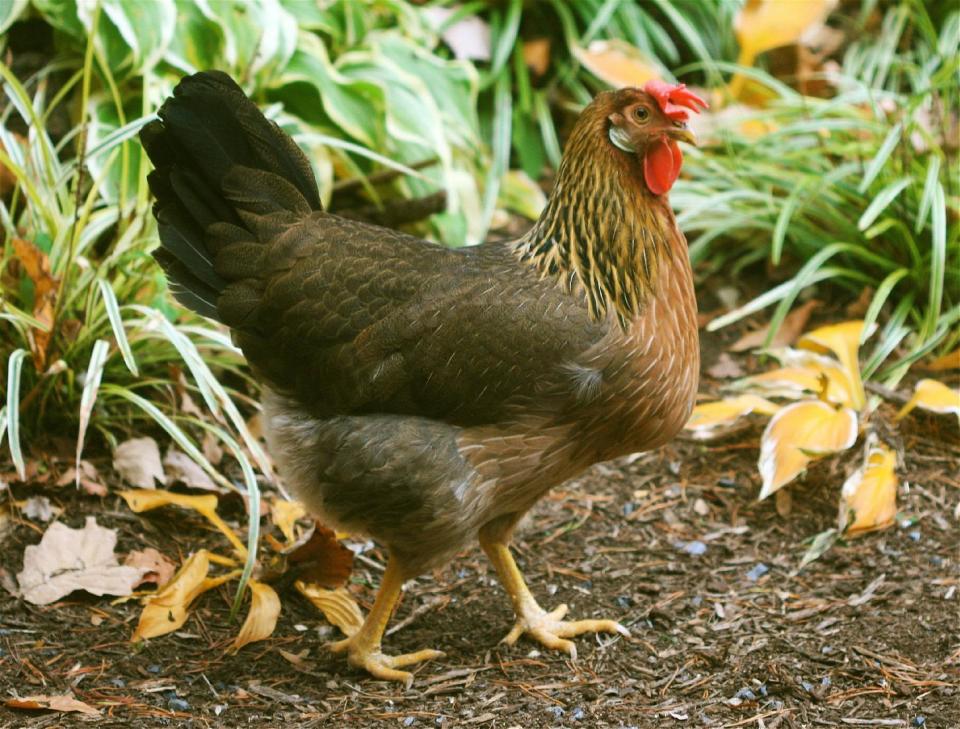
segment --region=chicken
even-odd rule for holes
[[[661,82],[598,94],[572,129],[548,204],[533,228],[519,240],[455,249],[323,212],[309,162],[293,141],[264,116],[225,73],[205,71],[184,79],[140,136],[155,169],[149,176],[161,243],[155,254],[177,299],[192,310],[227,325],[261,385],[267,443],[283,480],[317,517],[346,531],[370,535],[388,550],[389,560],[374,604],[360,631],[331,647],[377,677],[411,683],[408,666],[442,655],[431,649],[394,657],[381,652],[382,636],[405,581],[441,565],[479,539],[513,605],[517,622],[504,640],[511,644],[523,635],[576,658],[573,637],[586,632],[628,632],[614,620],[565,620],[566,606],[544,611],[528,588],[508,548],[517,521],[550,489],[600,461],[663,445],[685,424],[694,402],[699,366],[696,305],[686,243],[666,198],[683,161],[677,141],[693,142],[687,114],[707,105],[687,89]]]

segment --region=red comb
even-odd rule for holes
[[[708,108],[708,103],[686,88],[685,84],[672,85],[660,80],[649,80],[643,88],[649,94],[654,97],[664,114],[671,119],[678,121],[686,121],[689,117],[688,109],[698,114],[702,108]]]

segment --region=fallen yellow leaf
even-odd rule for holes
[[[754,412],[765,415],[773,415],[780,408],[776,404],[755,395],[747,394],[742,396],[701,404],[696,407],[684,428],[694,432],[695,437],[709,438],[720,432],[723,427],[731,425],[742,417]]]
[[[217,496],[210,494],[197,496],[173,493],[165,490],[138,490],[119,491],[120,496],[124,498],[131,510],[138,513],[169,505],[174,505],[194,510],[201,514],[215,527],[226,536],[239,554],[245,557],[247,552],[246,547],[239,538],[216,513],[216,509],[218,502]]]
[[[354,635],[363,624],[363,616],[358,606],[348,591],[342,587],[332,590],[298,580],[295,584],[296,589],[321,611],[329,622],[340,629],[347,637]]]
[[[304,507],[300,502],[287,500],[277,495],[272,501],[270,507],[273,522],[280,530],[287,542],[292,544],[297,539],[294,529],[295,522],[300,518],[306,515],[306,511]]]
[[[574,45],[571,50],[578,61],[594,75],[614,88],[620,88],[629,86],[642,87],[649,80],[660,78],[662,74],[651,60],[638,49],[625,41],[617,39],[592,41],[587,49]]]
[[[862,410],[866,401],[860,373],[858,357],[860,342],[872,335],[876,328],[875,324],[864,334],[864,321],[856,320],[819,328],[803,335],[798,342],[799,348],[821,353],[829,351],[837,357],[850,383],[851,407],[858,411]]]
[[[281,608],[280,598],[272,587],[252,579],[248,583],[251,594],[251,604],[249,613],[229,652],[235,652],[249,643],[269,638],[274,632]]]
[[[960,369],[960,348],[936,358],[928,363],[921,365],[921,368],[930,371],[943,371],[947,370]]]
[[[839,531],[852,535],[885,528],[895,521],[898,480],[895,472],[896,458],[894,452],[878,441],[875,437],[871,437],[866,450],[864,465],[856,470],[846,481],[842,488],[839,522]]]
[[[916,383],[914,393],[911,398],[897,414],[897,419],[901,419],[916,407],[939,414],[956,414],[960,420],[960,390],[955,390],[936,380],[930,379],[923,379]]]
[[[200,550],[188,558],[174,577],[164,588],[145,598],[145,606],[136,629],[131,638],[133,642],[166,634],[179,629],[186,621],[191,604],[200,594],[240,575],[241,569],[216,578],[207,578],[211,555],[205,550]]]
[[[853,445],[857,438],[858,422],[857,414],[849,408],[837,408],[820,401],[804,401],[789,405],[780,410],[769,422],[761,438],[761,451],[758,465],[763,484],[759,498],[764,499],[801,474],[814,458],[847,449]]]
[[[745,378],[737,383],[737,387],[749,387],[761,390],[765,395],[797,399],[820,395],[822,390],[822,378],[825,377],[827,385],[825,396],[829,402],[846,406],[852,406],[853,400],[851,391],[852,387],[848,377],[840,365],[831,358],[795,350],[782,350],[776,354],[782,361],[790,363],[787,366]]]

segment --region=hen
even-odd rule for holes
[[[699,364],[696,307],[687,248],[666,197],[683,161],[677,141],[693,142],[687,114],[707,105],[684,87],[659,83],[600,94],[584,109],[571,133],[548,205],[532,229],[518,240],[453,250],[404,234],[324,213],[308,160],[290,138],[264,116],[225,73],[205,71],[183,80],[140,136],[155,169],[149,177],[162,246],[155,252],[180,303],[229,327],[261,384],[267,443],[285,482],[318,517],[351,532],[368,534],[389,550],[389,560],[374,606],[357,634],[332,646],[375,676],[410,683],[413,675],[399,669],[441,655],[432,649],[392,657],[381,652],[381,638],[406,580],[438,566],[479,538],[514,606],[517,622],[505,640],[510,644],[523,634],[576,657],[572,637],[585,632],[628,632],[613,620],[564,621],[566,606],[545,612],[527,587],[508,547],[516,523],[547,491],[597,462],[663,445],[684,425],[694,402]]]

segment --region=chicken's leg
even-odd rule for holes
[[[395,669],[443,656],[443,652],[437,650],[425,649],[412,653],[395,656],[384,655],[381,651],[381,640],[385,629],[401,593],[404,577],[395,560],[390,558],[373,606],[360,629],[353,636],[330,644],[331,652],[347,652],[347,660],[353,666],[363,668],[377,678],[405,683],[408,688],[412,683],[413,677],[411,673]]]
[[[590,620],[562,621],[568,610],[566,603],[548,612],[539,606],[526,584],[507,545],[513,524],[505,528],[495,521],[480,530],[479,539],[481,546],[497,571],[501,583],[511,599],[518,620],[502,642],[513,645],[522,634],[526,634],[548,648],[565,652],[575,661],[577,654],[576,645],[567,638],[589,632],[618,633],[629,636],[629,631],[614,620]]]

